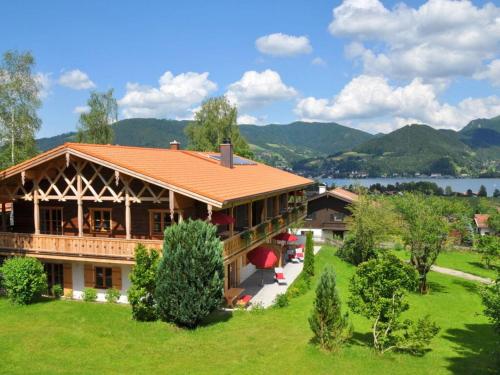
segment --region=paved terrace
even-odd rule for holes
[[[303,268],[303,262],[299,263],[288,263],[283,267],[285,276],[287,281],[287,285],[279,285],[274,279],[274,270],[258,270],[244,281],[239,287],[246,289],[242,294],[249,294],[253,296],[250,302],[251,303],[250,308],[255,305],[259,305],[265,308],[270,307],[278,295],[285,293],[288,288],[299,275]],[[321,246],[314,246],[314,253],[316,254],[320,250]]]

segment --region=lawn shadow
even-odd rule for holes
[[[480,262],[471,261],[467,263],[470,264],[470,265],[483,270],[488,270],[497,271],[500,267],[498,267],[495,265],[490,265],[490,268],[486,268],[484,264]]]
[[[454,279],[453,282],[453,284],[459,285],[461,286],[469,292],[472,293],[478,293],[479,291],[479,284],[475,282],[461,279]]]
[[[232,317],[233,316],[233,312],[229,310],[219,309],[213,312],[206,318],[204,320],[200,326],[204,326],[204,327],[213,325],[229,321]]]
[[[453,348],[457,354],[457,357],[446,358],[449,363],[448,368],[453,374],[462,374],[466,375],[473,374],[498,374],[497,370],[500,368],[499,351],[497,348],[498,340],[493,331],[492,325],[486,324],[466,324],[464,329],[448,329],[443,335],[444,338],[454,343]]]
[[[373,335],[369,332],[362,333],[358,332],[354,331],[356,332],[353,332],[352,336],[348,342],[349,345],[363,346],[368,347],[372,347],[373,343]]]
[[[437,282],[429,281],[427,283],[428,289],[428,293],[432,294],[435,293],[435,294],[440,293],[444,293],[442,294],[448,293],[448,287]],[[417,293],[419,293],[418,290]]]

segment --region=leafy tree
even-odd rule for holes
[[[132,315],[135,320],[142,321],[155,321],[158,317],[154,297],[154,293],[156,285],[157,272],[160,256],[157,250],[153,249],[147,249],[143,244],[138,244],[135,249],[135,264],[129,276],[132,284],[128,291],[128,298],[132,308]]]
[[[222,248],[222,243],[217,235],[215,226],[204,221],[187,220],[167,228],[164,235],[163,256],[160,262],[156,285],[155,297],[160,315],[163,320],[185,327],[194,328],[213,311],[220,306],[223,297],[224,275]]]
[[[9,299],[16,304],[24,305],[32,303],[36,298],[40,297],[43,292],[47,290],[47,277],[43,265],[38,259],[29,257],[14,257],[5,261],[0,268],[0,274],[2,274],[3,281],[2,283],[7,293]]]
[[[316,291],[316,297],[314,303],[313,310],[309,319],[309,324],[314,336],[313,340],[319,344],[323,349],[330,350],[335,350],[349,337],[352,331],[348,321],[348,313],[342,314],[341,307],[341,301],[336,288],[336,280],[334,271],[332,267],[328,266],[322,272]]]
[[[427,293],[428,289],[427,284],[427,274],[435,262],[445,243],[449,229],[448,222],[444,216],[445,207],[442,199],[427,197],[417,194],[407,194],[396,201],[396,206],[403,220],[403,238],[406,245],[410,247],[410,258],[411,264],[415,267],[419,274],[420,284],[419,288],[421,293]]]
[[[493,193],[493,197],[497,198],[500,197],[500,189],[496,188]]]
[[[487,197],[487,191],[485,186],[483,185],[480,186],[477,196],[478,195],[480,197]]]
[[[446,186],[445,189],[444,193],[446,196],[450,196],[453,195],[453,191],[451,187],[452,186]]]
[[[415,353],[423,351],[438,331],[437,326],[426,317],[415,322],[408,320],[401,322],[400,317],[403,312],[409,309],[409,305],[405,299],[406,293],[415,289],[418,283],[418,278],[414,269],[391,254],[382,254],[379,258],[368,261],[359,265],[350,283],[349,289],[351,293],[348,303],[352,311],[365,317],[372,321],[373,348],[382,353],[392,350],[404,350]]]
[[[80,125],[78,129],[77,138],[77,142],[97,144],[112,144],[114,137],[114,133],[112,125],[117,119],[117,102],[113,95],[113,88],[104,93],[92,92],[87,102],[87,106],[89,107],[89,111],[81,114],[79,121]]]
[[[345,241],[338,254],[343,259],[356,265],[368,260],[376,256],[376,249],[382,240],[386,238],[387,234],[391,232],[394,225],[394,214],[382,200],[376,202],[365,195],[360,195],[358,200],[349,208],[352,213],[348,223],[349,232]]]
[[[492,264],[496,263],[500,256],[500,237],[493,236],[489,235],[482,236],[478,236],[477,247],[478,251],[482,254],[482,258],[486,268],[490,269]]]
[[[306,235],[306,240],[304,258],[304,264],[303,271],[306,276],[306,277],[310,277],[314,276],[314,250],[313,233],[309,230]]]
[[[253,155],[247,142],[240,134],[239,128],[237,124],[237,108],[231,105],[226,97],[222,96],[209,99],[202,103],[201,109],[195,113],[194,121],[188,124],[185,131],[189,141],[189,147],[193,150],[218,152],[220,144],[226,139],[230,139],[233,145],[236,154],[246,157],[252,157]]]
[[[500,233],[500,213],[498,212],[496,212],[491,214],[488,220],[488,224],[489,228],[493,230],[496,233]]]
[[[493,324],[495,331],[500,335],[500,276],[493,284],[486,287],[482,289],[481,294],[483,302],[485,308],[484,312],[488,317]]]
[[[8,167],[36,155],[35,134],[40,128],[41,122],[36,112],[41,104],[39,96],[40,87],[32,71],[36,61],[30,52],[21,53],[17,51],[8,51],[4,53],[0,68],[0,134],[3,146],[0,154],[2,167]]]

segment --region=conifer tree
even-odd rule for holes
[[[304,264],[303,271],[306,277],[310,277],[314,276],[314,244],[312,236],[313,232],[309,231],[306,236],[306,241],[304,257]]]
[[[351,328],[348,322],[348,313],[342,314],[341,307],[341,301],[337,292],[335,274],[331,266],[327,266],[322,272],[319,283],[316,290],[316,296],[312,313],[309,319],[310,327],[314,334],[314,341],[318,343],[321,348],[328,350],[335,350],[350,336]]]

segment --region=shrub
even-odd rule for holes
[[[481,292],[482,300],[485,307],[484,313],[490,320],[493,324],[494,330],[500,335],[500,277],[493,284],[483,288]]]
[[[485,235],[483,236],[478,236],[477,245],[477,250],[481,253],[482,257],[485,267],[489,269],[493,265],[495,264],[500,257],[500,237],[489,235]]]
[[[164,238],[163,257],[160,261],[155,294],[159,312],[163,320],[185,327],[194,328],[213,311],[221,305],[223,296],[224,274],[222,250],[222,243],[217,236],[217,228],[212,224],[202,221],[187,220],[166,229]]]
[[[352,334],[352,329],[348,322],[348,313],[342,314],[341,309],[341,302],[336,287],[336,283],[334,271],[331,266],[325,268],[321,275],[319,283],[317,287],[313,310],[309,319],[310,327],[314,334],[313,341],[317,342],[323,349],[330,350],[335,350]]]
[[[314,276],[314,244],[312,236],[313,234],[310,230],[306,235],[306,241],[304,257],[304,262],[303,271],[306,276],[306,277],[310,277]]]
[[[109,288],[111,289],[107,289],[106,293],[105,298],[108,303],[117,303],[118,301],[121,296],[121,292],[118,290],[114,288]]]
[[[83,300],[86,302],[95,302],[97,298],[97,292],[95,288],[84,288],[83,296]]]
[[[287,294],[286,293],[282,293],[277,295],[273,302],[273,306],[279,308],[287,307],[289,304],[289,299]]]
[[[3,278],[3,285],[6,291],[8,298],[13,302],[17,304],[30,304],[44,292],[47,290],[47,277],[44,271],[43,265],[37,258],[21,257],[14,257],[5,261],[0,268],[0,272]]]
[[[156,280],[160,254],[154,249],[149,250],[143,245],[139,243],[135,249],[135,264],[130,274],[130,278],[132,285],[128,291],[128,299],[132,309],[132,315],[135,320],[142,321],[154,321],[158,319],[155,300],[154,299],[154,293],[156,285]]]
[[[59,284],[55,284],[52,288],[51,292],[54,297],[54,298],[59,299],[64,293],[64,291],[61,285]]]
[[[348,303],[352,311],[372,320],[372,331],[374,348],[381,353],[391,350],[403,350],[413,353],[421,352],[429,345],[430,341],[438,332],[439,328],[426,317],[415,323],[409,320],[401,322],[399,318],[403,312],[409,309],[409,305],[405,299],[406,292],[415,290],[418,284],[418,278],[417,273],[412,266],[403,262],[391,254],[383,254],[378,258],[359,265],[350,283],[349,289],[351,293]]]
[[[311,287],[311,278],[306,276],[304,275],[306,274],[301,274],[293,283],[289,289],[287,291],[288,296],[291,298],[297,297],[303,295],[309,291]]]
[[[73,289],[68,289],[64,295],[65,298],[68,299],[73,299]]]

